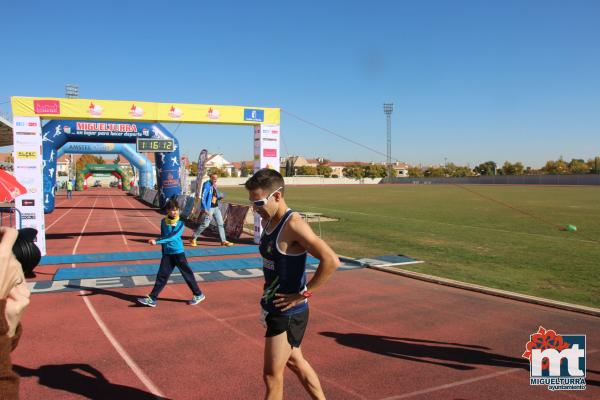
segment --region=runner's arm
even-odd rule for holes
[[[286,227],[291,243],[296,242],[308,252],[320,261],[316,271],[312,278],[306,285],[307,291],[311,292],[315,290],[328,280],[340,264],[339,258],[335,253],[323,240],[316,236],[307,223],[297,214],[293,214],[288,222]],[[275,306],[285,311],[305,300],[305,297],[298,293],[287,294],[277,293],[273,302]]]
[[[296,242],[308,252],[320,261],[316,271],[312,278],[307,284],[307,290],[311,292],[315,290],[325,283],[339,266],[340,262],[338,257],[332,249],[320,238],[315,234],[307,223],[303,220],[299,214],[295,213],[291,216],[287,225],[289,230],[291,240]]]
[[[175,230],[170,234],[166,236],[158,238],[156,241],[156,244],[162,244],[173,241],[182,236],[182,234],[184,230],[184,225],[181,221]]]

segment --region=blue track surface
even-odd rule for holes
[[[155,275],[158,271],[159,263],[153,263],[151,264],[135,264],[93,267],[73,268],[60,268],[54,276],[54,280],[88,279],[99,278],[129,276],[150,275]],[[253,258],[228,259],[188,262],[194,272],[204,272],[230,270],[253,268],[262,268],[262,257],[251,257]],[[314,264],[318,263],[318,259],[308,256],[307,259],[307,264]]]
[[[160,259],[162,255],[161,251],[150,251],[146,252],[126,252],[104,253],[65,255],[43,256],[39,265],[64,264],[73,264],[103,262],[128,261],[141,260]],[[258,253],[258,246],[234,246],[232,247],[204,248],[194,249],[186,249],[186,256],[189,257],[249,254]]]

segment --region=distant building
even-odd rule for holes
[[[242,163],[244,163],[246,168],[248,169],[248,175],[252,175],[253,174],[254,164],[253,160],[245,160],[247,161],[233,162],[232,164],[234,168],[234,169],[237,173],[238,177],[242,177],[241,176]]]
[[[289,160],[293,165],[294,169],[304,166],[309,166],[316,167],[319,165],[329,166],[332,170],[332,175],[343,176],[343,169],[347,167],[356,166],[381,165],[387,165],[383,162],[377,163],[373,162],[351,161],[330,161],[323,158],[307,159],[302,156],[281,157],[281,165],[283,169]],[[408,177],[408,164],[401,162],[396,162],[391,166],[396,172],[396,176],[404,177]]]
[[[408,171],[409,166],[407,163],[399,162],[395,162],[392,164],[392,168],[396,171],[396,176],[399,177],[407,177],[409,176]],[[386,165],[386,162],[381,164]]]
[[[231,176],[235,168],[234,164],[225,159],[222,154],[212,154],[214,155],[209,154],[207,160],[205,167],[207,171],[211,168],[218,168],[227,171],[230,176]]]
[[[330,161],[329,163],[325,164],[325,165],[329,166],[332,170],[332,175],[336,175],[339,177],[343,177],[343,169],[347,167],[354,166],[366,166],[371,164],[367,162],[352,161],[348,161],[338,162]]]
[[[4,170],[11,171],[13,170],[13,158],[12,153],[0,153],[0,168]]]
[[[280,166],[285,167],[288,161],[292,163],[293,167],[296,168],[306,166],[312,166],[317,167],[318,163],[316,159],[308,160],[302,156],[291,156],[287,157],[281,157],[280,160]]]
[[[70,165],[71,159],[71,155],[69,154],[65,154],[58,158],[57,163],[57,177],[60,176],[68,176],[69,172]],[[74,158],[79,156],[74,156]],[[76,162],[76,160],[73,161]]]

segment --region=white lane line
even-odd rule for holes
[[[514,373],[516,372],[523,371],[523,369],[518,368],[516,369],[511,369],[481,376],[469,379],[459,381],[413,392],[395,396],[384,398],[380,400],[398,400],[408,398],[425,394],[458,386],[472,383]],[[593,350],[585,352],[589,355],[598,352],[599,350]]]
[[[117,352],[147,389],[154,395],[160,398],[164,398],[165,396],[126,351],[121,345],[112,333],[98,314],[86,295],[86,291],[82,290],[79,292],[85,304],[100,328]],[[98,198],[97,196],[73,249],[72,254],[73,256],[76,252],[77,248],[97,202]],[[72,263],[72,268],[74,268],[76,264]]]
[[[116,211],[112,198],[112,196],[110,196],[111,206],[112,206],[115,217],[116,220],[124,243],[128,250],[129,252],[129,247],[126,239],[123,233],[123,229],[121,225],[120,220],[116,212]]]
[[[45,228],[47,232],[54,224],[55,224],[68,214],[74,209],[72,208],[71,208],[53,222],[48,226]],[[75,206],[80,204],[84,199],[83,197],[78,203],[73,206]]]
[[[417,396],[433,392],[476,382],[493,378],[500,376],[509,374],[521,371],[522,373],[523,369],[514,369],[506,370],[473,378],[468,379],[425,389],[401,395],[394,396],[385,398],[380,400],[398,400]]]
[[[87,296],[84,296],[85,291],[79,291],[83,295],[82,297],[90,312],[102,331],[118,353],[138,378],[151,393],[159,398],[165,398],[164,394],[161,391],[143,371],[135,361],[131,358],[127,352],[121,345],[111,332],[97,313]]]
[[[156,236],[160,236],[161,225],[160,220],[158,223],[150,220],[147,216],[138,209],[136,207],[136,212],[138,213],[144,218],[152,225],[158,226],[159,232]],[[127,197],[125,199],[130,207],[135,209],[135,205],[132,205]]]
[[[93,212],[97,201],[97,197],[92,206],[92,208],[90,211],[82,229],[80,233],[72,251],[73,256],[76,252],[78,246],[82,237],[86,227]],[[76,266],[72,263],[72,267]]]

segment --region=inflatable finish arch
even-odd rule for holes
[[[43,182],[44,198],[44,212],[49,213],[53,211],[55,202],[53,189],[56,184],[56,167],[58,150],[65,144],[71,142],[98,142],[121,143],[135,143],[137,138],[172,139],[174,143],[174,151],[158,153],[156,158],[157,180],[159,191],[159,204],[162,208],[168,198],[181,194],[181,189],[179,173],[180,161],[178,140],[161,124],[155,123],[122,122],[112,121],[88,121],[66,120],[52,120],[42,127]]]
[[[82,175],[83,179],[86,180],[95,173],[109,173],[114,176],[121,181],[120,187],[124,190],[129,190],[128,183],[129,181],[127,180],[123,171],[118,165],[112,164],[87,164],[82,170],[77,173]],[[87,189],[87,185],[83,187]]]
[[[136,151],[133,145],[118,143],[83,143],[69,142],[62,146],[57,152],[56,158],[60,158],[64,154],[118,154],[122,155],[134,166],[140,171],[139,182],[139,187],[150,188],[154,188],[154,178],[152,169],[152,165],[149,159]]]

